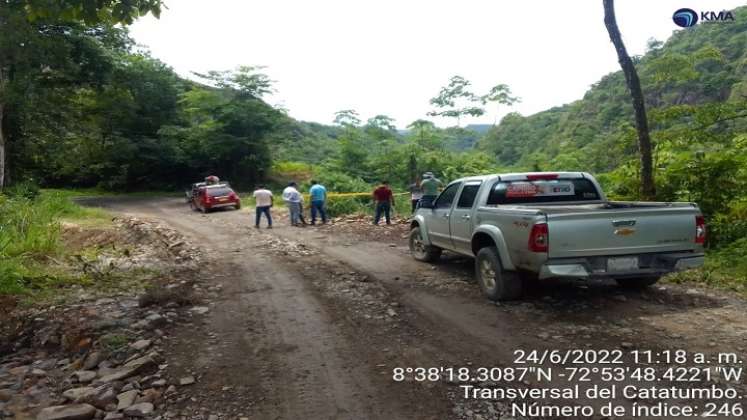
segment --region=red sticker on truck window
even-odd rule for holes
[[[506,195],[507,198],[535,197],[544,196],[570,196],[575,194],[574,186],[572,182],[554,181],[538,181],[534,182],[513,182],[507,186]]]
[[[510,198],[525,197],[531,197],[536,196],[539,192],[539,188],[537,185],[530,183],[512,183],[507,186],[506,197]]]

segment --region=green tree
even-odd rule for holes
[[[380,114],[367,120],[367,125],[387,132],[396,132],[395,120],[391,117],[384,115]]]
[[[259,72],[265,67],[259,66],[239,66],[236,70],[214,71],[210,71],[206,74],[196,73],[192,73],[207,81],[214,86],[223,89],[229,89],[234,90],[243,94],[252,96],[256,98],[261,98],[266,95],[273,92],[272,86],[273,82],[266,74]]]
[[[338,111],[333,115],[335,115],[334,122],[337,125],[345,127],[356,127],[360,125],[361,121],[358,114],[355,110],[349,109]]]
[[[84,38],[105,38],[108,34],[117,32],[106,25],[129,24],[135,18],[147,13],[160,14],[161,0],[105,0],[101,1],[73,0],[62,2],[51,2],[44,0],[8,0],[0,8],[0,25],[4,34],[0,39],[0,190],[5,186],[8,169],[7,145],[21,140],[16,135],[24,130],[18,125],[24,123],[20,110],[29,105],[30,92],[44,92],[43,96],[49,98],[58,93],[55,89],[68,87],[71,83],[82,82],[96,83],[95,77],[105,73],[105,68],[95,68],[96,64],[104,63],[106,67],[106,60],[86,59],[84,55],[97,50]],[[15,128],[15,135],[8,131]]]
[[[427,150],[440,150],[443,148],[442,137],[438,129],[433,122],[427,120],[419,119],[409,124],[407,128],[411,130],[411,136],[413,137],[413,141],[421,148]]]
[[[12,0],[5,2],[20,8],[26,13],[26,17],[31,21],[73,21],[84,22],[91,25],[106,23],[117,24],[115,23],[130,24],[137,18],[150,13],[159,18],[163,2],[159,0],[70,0],[60,1],[38,0]]]
[[[437,96],[430,99],[430,104],[434,106],[438,109],[427,113],[430,116],[438,116],[442,117],[455,118],[459,127],[462,116],[468,116],[478,117],[485,113],[485,109],[475,104],[481,103],[481,98],[473,93],[470,89],[471,82],[460,76],[456,75],[451,77],[447,86],[442,87]]]
[[[520,98],[512,96],[512,93],[509,86],[505,84],[500,84],[493,86],[487,94],[481,96],[481,100],[484,106],[490,103],[494,103],[498,106],[503,105],[510,106],[520,101]],[[498,120],[494,120],[494,126],[497,121]]]
[[[184,125],[167,128],[163,133],[169,137],[181,139],[186,161],[193,171],[205,175],[212,173],[228,178],[240,186],[253,186],[266,176],[272,162],[271,150],[268,144],[268,138],[281,126],[285,123],[287,117],[281,112],[268,105],[256,96],[259,92],[255,83],[241,83],[236,80],[243,80],[247,74],[246,69],[254,69],[249,67],[241,67],[235,72],[213,72],[207,74],[219,74],[219,79],[228,81],[221,90],[202,86],[195,86],[182,96],[181,103],[183,111]],[[263,89],[271,89],[271,85],[267,83]]]

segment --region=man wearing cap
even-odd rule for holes
[[[443,187],[443,183],[435,177],[432,172],[427,172],[423,174],[423,180],[420,185],[423,191],[423,195],[420,201],[421,205],[429,206],[436,198],[439,192],[439,189]]]

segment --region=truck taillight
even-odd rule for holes
[[[529,238],[529,250],[533,252],[548,252],[549,246],[549,242],[548,225],[545,223],[537,223],[532,226],[531,232]]]
[[[695,217],[695,222],[696,226],[695,233],[695,243],[704,244],[706,239],[707,233],[706,225],[704,216],[700,215]]]

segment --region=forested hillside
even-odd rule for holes
[[[747,235],[747,198],[744,192],[747,187],[747,6],[735,10],[736,22],[720,24],[703,24],[675,32],[666,43],[650,41],[648,52],[636,60],[648,111],[654,150],[654,167],[659,200],[696,201],[711,220],[712,244],[728,244]],[[602,78],[578,101],[529,116],[509,114],[480,141],[479,148],[495,156],[499,165],[536,170],[585,170],[597,174],[613,197],[632,199],[638,198],[639,174],[632,106],[622,72],[616,72]]]
[[[703,148],[705,139],[729,137],[734,133],[744,132],[747,124],[742,118],[747,100],[747,7],[736,10],[737,21],[727,24],[705,24],[678,31],[664,44],[651,39],[646,55],[636,58],[658,150],[658,163],[660,168],[666,165],[669,157],[664,149],[673,146],[674,137],[689,135],[695,142],[680,137],[684,142],[677,150],[687,147]],[[622,72],[618,71],[606,76],[592,86],[583,99],[526,117],[510,113],[481,142],[481,148],[496,155],[499,163],[524,167],[583,169],[598,173],[611,171],[629,162],[635,146],[633,139],[632,108]]]

